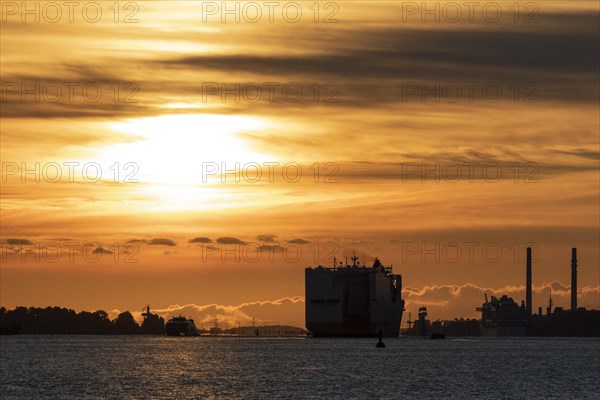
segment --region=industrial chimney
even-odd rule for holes
[[[577,249],[572,247],[571,268],[571,310],[577,310]]]
[[[527,317],[531,317],[532,313],[532,251],[531,247],[527,247],[526,252],[526,312]]]

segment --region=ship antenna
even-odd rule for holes
[[[351,259],[353,262],[353,267],[356,267],[357,264],[356,263],[358,259],[358,256],[357,258],[356,253],[354,249],[353,251],[353,257],[352,255]]]

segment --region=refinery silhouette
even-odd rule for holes
[[[407,322],[408,328],[402,334],[422,336],[432,335],[473,336],[600,336],[600,310],[587,310],[582,307],[578,307],[577,298],[577,248],[571,248],[571,267],[570,308],[566,310],[561,307],[552,308],[553,304],[551,292],[545,314],[540,306],[536,315],[532,313],[533,305],[532,294],[533,288],[532,247],[526,249],[525,298],[520,305],[507,295],[503,295],[499,298],[493,296],[489,300],[486,293],[484,303],[475,309],[481,312],[481,317],[478,321],[474,319],[447,321],[437,321],[432,323],[426,319],[427,315],[427,307],[419,307],[418,320],[412,322],[410,314]]]

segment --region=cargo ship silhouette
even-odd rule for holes
[[[312,337],[377,337],[381,334],[385,337],[398,337],[405,303],[401,296],[402,282],[401,274],[393,274],[391,266],[386,267],[376,258],[372,266],[361,265],[356,254],[351,259],[353,264],[337,265],[334,257],[334,267],[309,267],[305,269],[305,289],[306,327]]]

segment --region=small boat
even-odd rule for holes
[[[433,333],[430,337],[430,339],[446,339],[445,334],[437,333]]]
[[[167,336],[199,336],[193,319],[188,319],[182,316],[178,316],[170,319],[166,324],[166,332]]]

